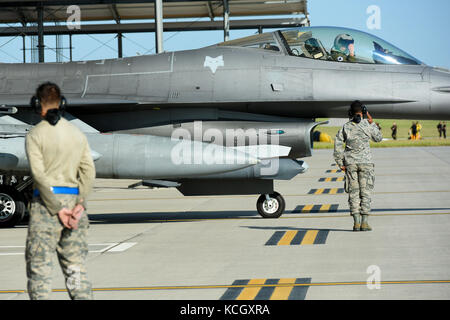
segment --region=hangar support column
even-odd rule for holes
[[[163,5],[162,0],[155,0],[155,19],[156,31],[155,38],[156,46],[155,44],[156,49],[156,53],[161,53],[164,51],[163,46]]]
[[[224,32],[224,41],[228,41],[229,39],[230,22],[229,21],[229,5],[228,0],[223,0],[223,14]]]
[[[119,32],[117,35],[118,45],[118,58],[123,58],[123,45],[122,40],[123,36],[122,33]]]
[[[37,24],[38,22],[38,51],[39,63],[43,63],[45,59],[44,58],[44,27],[43,22],[44,18],[43,13],[44,15],[44,9],[41,3],[37,8],[37,13],[38,19]]]

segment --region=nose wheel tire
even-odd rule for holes
[[[20,222],[23,218],[25,214],[26,208],[25,201],[22,195],[15,190],[15,188],[2,186],[0,189],[0,228],[8,228],[13,227]]]
[[[272,194],[264,194],[259,197],[257,201],[257,210],[260,215],[264,218],[278,218],[284,213],[285,207],[285,200],[279,193],[275,192]]]

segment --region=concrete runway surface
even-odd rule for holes
[[[370,223],[374,230],[370,232],[352,232],[352,219],[349,215],[346,193],[342,193],[342,173],[334,172],[332,150],[316,150],[312,158],[305,159],[310,166],[309,171],[291,181],[276,182],[276,190],[286,199],[286,212],[280,219],[262,219],[256,211],[257,196],[220,196],[184,197],[176,190],[139,188],[131,190],[126,187],[137,181],[97,180],[89,204],[90,229],[88,265],[89,277],[92,282],[96,299],[203,299],[207,300],[330,299],[450,299],[450,147],[430,147],[421,148],[373,149],[376,172],[376,182]],[[0,299],[27,299],[24,253],[26,224],[15,228],[0,230]],[[61,271],[55,257],[52,299],[68,299]]]

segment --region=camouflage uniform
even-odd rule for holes
[[[331,58],[333,61],[342,62],[357,62],[355,57],[350,55],[348,55],[339,51],[331,49]]]
[[[365,118],[358,124],[352,121],[347,122],[336,135],[334,151],[334,157],[336,162],[339,167],[346,166],[345,179],[345,185],[346,191],[349,195],[349,205],[351,214],[355,220],[355,229],[358,229],[359,220],[361,214],[363,219],[362,224],[367,223],[371,208],[371,193],[374,187],[375,176],[374,175],[374,166],[370,149],[370,140],[377,142],[382,141],[382,135],[375,123],[370,124]]]
[[[65,228],[59,220],[58,212],[64,208],[72,210],[79,203],[86,209],[86,199],[94,181],[95,175],[95,169],[87,139],[83,133],[64,118],[53,126],[43,120],[28,133],[26,139],[26,150],[35,189],[39,191],[39,196],[34,196],[31,203],[30,214],[25,256],[27,265],[28,292],[31,299],[48,299],[51,292],[51,282],[53,259],[55,251],[66,280],[66,286],[72,299],[92,299],[91,286],[87,278],[85,263],[88,251],[87,246],[87,233],[89,226],[88,217],[85,211],[82,215],[76,230]],[[78,195],[72,194],[55,194],[53,187],[78,188]]]
[[[87,278],[87,274],[85,266],[85,261],[88,253],[87,242],[87,233],[89,226],[87,214],[83,213],[81,220],[79,222],[77,230],[70,230],[63,227],[57,215],[51,215],[39,197],[35,197],[32,202],[30,212],[30,219],[26,247],[26,254],[28,285],[28,292],[31,300],[49,299],[51,291],[51,278],[53,266],[54,254],[56,252],[61,267],[66,280],[66,285],[71,299],[92,299],[91,286]],[[76,196],[72,195],[56,195],[61,204],[69,208],[73,208],[76,203]]]

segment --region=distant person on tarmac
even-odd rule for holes
[[[419,122],[418,120],[416,123],[417,132],[416,139],[416,140],[420,140],[421,138],[421,134],[422,126]]]
[[[442,138],[442,133],[443,135],[442,129],[443,125],[441,120],[437,126],[437,129],[439,134],[439,138]]]
[[[410,129],[411,129],[411,140],[417,140],[417,126],[415,122],[412,122],[412,125]]]
[[[442,129],[442,133],[445,140],[446,138],[446,122],[443,122]]]
[[[87,231],[89,227],[88,216],[84,213],[86,206],[86,199],[94,181],[95,175],[95,169],[86,136],[68,121],[61,116],[65,101],[57,85],[47,82],[38,87],[34,96],[31,101],[32,106],[42,119],[37,125],[30,130],[26,137],[26,151],[34,184],[34,192],[30,210],[30,218],[25,252],[28,294],[32,300],[49,299],[51,291],[52,263],[53,257],[56,253],[66,281],[66,287],[71,299],[92,299],[91,285],[87,278],[87,273],[85,264],[88,252],[87,239]]]
[[[393,139],[393,140],[397,140],[397,133],[398,127],[397,129],[397,124],[394,122],[392,127],[391,128],[392,133],[391,135]]]
[[[367,111],[366,107],[358,100],[352,103],[349,113],[351,120],[342,127],[336,136],[334,150],[334,158],[337,164],[345,173],[345,188],[349,196],[348,200],[351,214],[354,220],[353,231],[368,231],[372,230],[368,223],[368,219],[371,209],[371,194],[374,187],[375,176],[374,175],[374,165],[370,148],[370,141],[378,142],[382,142],[382,134],[374,122],[372,117]],[[367,114],[367,120],[363,118]]]

